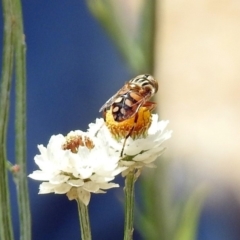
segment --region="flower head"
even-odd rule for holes
[[[139,111],[138,109],[137,118],[136,115],[132,116],[132,117],[120,122],[115,121],[112,113],[112,109],[107,110],[106,113],[105,117],[106,121],[106,125],[111,133],[113,137],[119,140],[126,137],[130,133],[131,138],[134,139],[147,136],[147,131],[150,126],[152,121],[151,117],[151,113],[149,109],[145,107],[140,107]]]
[[[108,183],[118,174],[124,169],[118,166],[118,162],[119,158],[115,155],[111,154],[101,141],[95,137],[79,130],[70,132],[66,137],[60,134],[52,136],[47,146],[39,145],[38,148],[40,152],[40,155],[36,155],[34,159],[40,170],[35,171],[28,176],[34,179],[42,181],[44,182],[40,184],[40,189],[39,193],[50,193],[52,192],[60,194],[67,193],[68,198],[71,200],[78,197],[83,201],[85,205],[88,205],[90,198],[90,193],[104,193],[104,190],[115,187],[119,185],[114,183]]]
[[[97,132],[98,139],[107,143],[112,151],[119,155],[120,158],[119,165],[127,167],[127,169],[122,173],[124,177],[130,170],[136,169],[140,169],[144,166],[153,167],[152,162],[156,160],[157,157],[161,155],[165,148],[162,145],[163,142],[171,137],[172,131],[166,130],[166,127],[169,121],[158,121],[158,114],[151,114],[151,124],[147,129],[145,134],[137,138],[128,137],[125,144],[124,148],[123,150],[123,145],[125,141],[125,138],[116,138],[112,136],[112,132],[109,131],[109,127],[106,126],[103,119],[97,119],[96,124],[90,124],[88,131],[92,134]],[[121,155],[120,157],[122,149],[123,151],[122,157]],[[118,130],[121,131],[121,129]]]

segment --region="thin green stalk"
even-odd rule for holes
[[[155,30],[156,18],[156,0],[145,0],[144,2],[144,6],[142,10],[141,17],[141,22],[139,32],[138,40],[140,48],[142,51],[145,58],[145,63],[146,65],[144,70],[149,73],[154,74],[154,68],[155,48],[155,34],[156,28]]]
[[[131,37],[125,30],[120,21],[116,18],[116,14],[113,7],[114,3],[113,1],[99,0],[87,0],[86,2],[91,12],[109,34],[118,48],[125,61],[126,61],[132,71],[136,73],[143,72],[145,71],[146,61],[141,48],[136,40]]]
[[[91,234],[90,221],[89,219],[88,208],[78,197],[77,201],[78,207],[78,213],[80,222],[81,234],[81,240],[90,240],[92,239]]]
[[[17,191],[18,205],[19,212],[20,234],[20,240],[31,240],[31,219],[28,188],[27,182],[26,163],[26,97],[26,50],[25,37],[23,27],[22,9],[20,0],[12,0],[14,7],[14,14],[16,26],[14,30],[15,44],[15,56],[16,78],[16,104],[15,127],[16,134],[15,141],[15,148],[16,162],[19,166],[20,170],[15,179]]]
[[[8,166],[7,161],[6,145],[7,139],[7,132],[9,109],[9,101],[11,84],[13,63],[13,51],[14,47],[13,30],[14,25],[12,8],[12,4],[11,0],[2,0],[3,12],[4,29],[3,36],[3,47],[2,70],[1,76],[0,97],[0,174],[1,178],[0,185],[0,240],[10,240],[14,239],[13,235],[13,231],[11,219],[11,212],[9,196],[8,185],[8,179],[7,170]]]
[[[176,213],[176,209],[172,206],[172,202],[170,196],[172,188],[171,182],[167,178],[167,174],[170,163],[161,158],[158,162],[158,167],[156,171],[152,174],[146,171],[146,175],[143,174],[141,181],[143,205],[143,209],[140,214],[139,221],[138,229],[139,229],[144,238],[165,240],[169,239],[173,239],[173,221],[175,221]]]
[[[125,185],[124,189],[125,197],[125,213],[124,232],[124,240],[131,240],[133,239],[133,235],[134,227],[133,229],[134,221],[134,197],[135,197],[134,193],[135,175],[135,171],[133,170],[128,173],[125,180]]]

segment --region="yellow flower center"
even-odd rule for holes
[[[115,121],[112,113],[112,109],[107,110],[106,113],[105,117],[106,125],[111,133],[115,139],[119,140],[128,136],[132,137],[134,139],[144,137],[148,136],[147,135],[148,130],[151,125],[152,120],[151,115],[151,113],[149,109],[145,107],[140,107],[140,108],[136,114],[137,114],[130,118],[120,122]]]
[[[79,146],[85,146],[90,150],[94,148],[94,146],[93,141],[89,138],[85,136],[77,135],[67,135],[66,137],[66,141],[63,145],[62,147],[64,150],[68,149],[72,151],[70,152],[77,153]]]

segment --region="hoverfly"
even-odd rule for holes
[[[155,102],[149,102],[150,98],[158,91],[158,84],[156,80],[149,74],[142,74],[126,82],[124,86],[114,95],[101,107],[99,111],[107,112],[105,110],[111,109],[113,117],[116,122],[121,122],[130,118],[134,116],[134,124],[129,132],[125,138],[125,139],[121,153],[122,157],[125,144],[127,139],[131,134],[135,126],[133,126],[137,123],[138,117],[138,111],[141,107],[145,107],[151,111],[155,108],[156,104]]]

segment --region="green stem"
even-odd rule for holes
[[[80,222],[81,234],[81,240],[91,240],[91,232],[89,216],[88,212],[88,208],[78,197],[77,201],[78,207],[78,213]]]
[[[8,181],[7,170],[8,166],[7,161],[6,147],[7,137],[7,132],[9,109],[9,101],[11,85],[13,62],[13,53],[14,45],[13,32],[14,22],[12,8],[12,4],[11,0],[2,0],[3,11],[4,29],[3,48],[2,71],[1,75],[0,98],[0,174],[1,178],[0,185],[0,240],[10,240],[14,239],[13,235],[13,231],[11,219],[11,212],[9,196],[8,185]]]
[[[155,36],[156,8],[156,0],[146,0],[148,1],[144,1],[144,6],[142,10],[141,17],[141,27],[139,31],[139,35],[138,39],[140,47],[145,57],[145,64],[146,66],[144,70],[149,73],[154,74],[154,61],[155,55],[154,57],[155,51]]]
[[[20,240],[31,240],[31,219],[29,199],[27,180],[26,165],[26,50],[25,37],[23,28],[22,9],[20,0],[12,0],[14,7],[14,13],[16,26],[14,30],[15,38],[15,56],[16,78],[16,109],[15,126],[16,134],[15,143],[15,147],[16,162],[19,166],[20,170],[15,179],[17,191],[19,213],[20,231]]]
[[[95,17],[97,19],[113,40],[120,52],[120,53],[127,63],[132,71],[135,73],[144,72],[146,64],[145,57],[137,41],[125,31],[124,26],[122,26],[120,21],[116,17],[116,13],[113,6],[115,1],[103,0],[86,0],[87,3],[90,10]]]
[[[125,214],[124,233],[124,240],[131,240],[133,239],[133,235],[134,227],[133,229],[134,219],[134,193],[135,175],[135,171],[130,171],[127,175],[125,181],[125,186],[124,190],[125,196]]]

